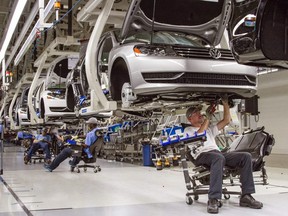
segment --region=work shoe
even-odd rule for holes
[[[241,196],[240,201],[240,206],[243,207],[248,207],[256,209],[261,209],[263,206],[264,205],[260,202],[255,200],[250,194],[246,194],[246,195]]]
[[[217,214],[219,210],[218,211],[219,207],[218,200],[216,199],[209,199],[207,205],[207,211],[208,213]]]
[[[52,172],[53,171],[50,167],[50,165],[46,164],[44,164],[44,167],[47,171]]]
[[[51,165],[51,160],[49,159],[45,159],[45,164],[49,165],[50,163]]]
[[[75,167],[76,166],[71,159],[70,161],[69,159],[69,164],[71,167]]]
[[[30,159],[27,155],[25,156],[24,157],[24,164],[28,165],[27,164],[29,163]]]

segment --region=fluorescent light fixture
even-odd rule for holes
[[[18,0],[18,2],[13,14],[5,39],[3,44],[1,48],[0,55],[0,61],[2,61],[5,56],[5,54],[7,50],[9,44],[11,40],[12,36],[19,21],[20,17],[21,16],[25,6],[27,2],[27,0]]]
[[[32,30],[24,43],[21,48],[14,60],[14,66],[17,66],[21,60],[23,56],[24,56],[35,39],[35,35],[37,31],[37,29],[41,27],[40,24],[40,19],[38,19],[38,20],[34,26]],[[49,18],[51,14],[50,12],[52,9],[54,5],[55,0],[50,0],[45,8],[44,15],[44,16],[47,20]]]

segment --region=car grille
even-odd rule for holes
[[[186,58],[194,58],[209,59],[214,60],[212,59],[219,60],[234,60],[234,58],[230,50],[224,49],[218,49],[216,50],[220,51],[221,55],[220,57],[216,59],[212,57],[209,53],[209,49],[204,48],[186,47],[173,46],[174,51],[178,54],[176,55]]]
[[[52,112],[63,112],[66,108],[67,107],[49,107]]]
[[[211,85],[231,85],[242,86],[240,85],[249,86],[256,86],[256,77],[245,75],[222,74],[208,73],[194,73],[168,72],[164,73],[155,72],[151,73],[142,73],[142,75],[145,81],[149,83],[159,83],[188,84]]]

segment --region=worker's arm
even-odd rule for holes
[[[209,126],[210,122],[210,120],[206,117],[203,116],[203,118],[205,118],[204,122],[203,123],[197,132],[198,134],[201,133],[205,132]]]
[[[225,126],[229,124],[231,120],[230,112],[230,108],[228,102],[228,100],[224,100],[223,98],[222,102],[224,110],[223,117],[223,119],[217,123],[217,126],[218,130],[222,130]]]
[[[36,137],[33,141],[33,143],[38,143],[42,140],[39,138],[41,136],[37,135],[36,136]]]

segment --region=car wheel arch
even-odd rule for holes
[[[69,85],[67,89],[66,101],[66,105],[69,110],[74,111],[75,103],[75,97],[72,85]]]
[[[43,118],[45,117],[45,106],[44,101],[42,98],[40,101],[40,117]]]
[[[122,87],[124,83],[128,82],[130,83],[131,81],[127,64],[123,58],[119,58],[115,60],[112,67],[110,75],[110,87],[111,95],[113,100],[121,100],[121,93]]]

